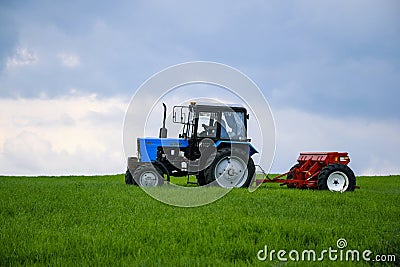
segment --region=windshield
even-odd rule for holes
[[[221,123],[221,139],[240,140],[246,140],[247,138],[246,133],[245,120],[245,116],[244,112],[240,112],[229,111],[225,112],[222,112]]]

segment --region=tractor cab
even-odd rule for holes
[[[238,143],[251,141],[247,137],[247,120],[248,116],[247,111],[244,107],[212,104],[198,104],[191,102],[189,106],[174,106],[173,111],[173,122],[183,124],[183,128],[178,137],[188,141],[188,146],[185,150],[185,156],[192,160],[198,159],[201,155],[210,154],[213,152],[212,148],[221,144],[229,145],[233,142]]]
[[[209,105],[197,105],[194,101],[188,106],[174,106],[173,111],[173,119],[174,123],[180,123],[184,125],[183,129],[179,136],[180,138],[191,139],[201,139],[208,138],[214,141],[222,140],[239,141],[249,141],[247,138],[247,121],[248,117],[247,110],[243,107],[233,106]]]

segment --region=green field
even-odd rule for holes
[[[376,177],[358,177],[357,183],[362,188],[351,193],[334,193],[323,191],[301,190],[269,185],[251,193],[244,189],[235,189],[219,200],[211,204],[195,208],[182,208],[170,206],[154,200],[137,187],[125,185],[123,175],[91,177],[0,177],[0,266],[28,265],[65,266],[77,265],[94,266],[100,265],[121,266],[226,266],[236,265],[285,266],[321,265],[321,262],[299,261],[279,262],[275,256],[274,262],[257,260],[257,253],[267,245],[269,250],[315,250],[318,257],[321,251],[330,247],[337,249],[336,242],[340,237],[347,240],[347,249],[371,250],[374,254],[395,255],[397,262],[384,264],[390,266],[400,263],[400,176]],[[330,261],[326,254],[323,265],[372,265],[363,261],[358,262]],[[174,190],[164,187],[156,190]]]

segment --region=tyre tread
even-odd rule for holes
[[[347,165],[335,163],[334,164],[330,164],[324,167],[321,171],[318,177],[318,189],[321,190],[328,190],[327,181],[328,178],[330,174],[336,171],[340,171],[347,175],[349,182],[348,188],[344,191],[354,191],[354,190],[356,186],[356,178],[353,171]]]

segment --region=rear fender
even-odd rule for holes
[[[258,152],[252,144],[248,142],[230,141],[225,141],[219,140],[213,145],[218,148],[224,146],[245,146],[248,151],[249,155],[252,156],[256,153],[258,153]]]

